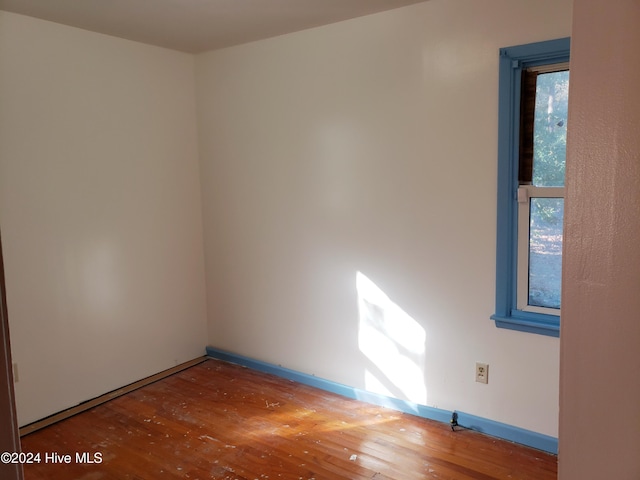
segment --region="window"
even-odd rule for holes
[[[561,264],[568,95],[570,38],[555,40],[500,49],[499,124],[498,155],[498,215],[496,289],[496,313],[491,317],[499,327],[559,337],[561,299]]]

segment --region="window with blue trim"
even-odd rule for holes
[[[561,298],[561,272],[564,204],[564,179],[566,148],[570,38],[554,40],[500,49],[499,96],[498,182],[497,256],[496,275],[496,310],[492,318],[498,327],[559,337]]]

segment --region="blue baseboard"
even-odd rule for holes
[[[554,437],[542,434],[507,424],[476,416],[462,412],[458,412],[458,423],[466,428],[499,438],[534,448],[557,455],[558,451],[558,439]]]
[[[276,365],[261,361],[208,346],[206,352],[208,357],[225,361],[317,388],[347,397],[429,419],[449,424],[454,412],[398,399],[341,384]],[[459,426],[554,454],[558,453],[558,439],[556,438],[484,418],[457,411]]]

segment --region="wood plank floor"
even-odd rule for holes
[[[448,425],[356,401],[266,374],[216,360],[207,361],[22,438],[23,452],[40,453],[41,463],[25,465],[25,479],[70,479],[91,480],[114,479],[232,479],[241,480],[404,479],[502,479],[539,480],[556,479],[558,457],[466,430],[452,432]],[[52,452],[71,456],[71,464],[51,462]],[[76,453],[96,461],[101,463],[77,463]]]

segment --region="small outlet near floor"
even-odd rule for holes
[[[484,363],[481,363],[477,362],[476,365],[476,382],[487,384],[488,384],[488,373],[489,365]]]

